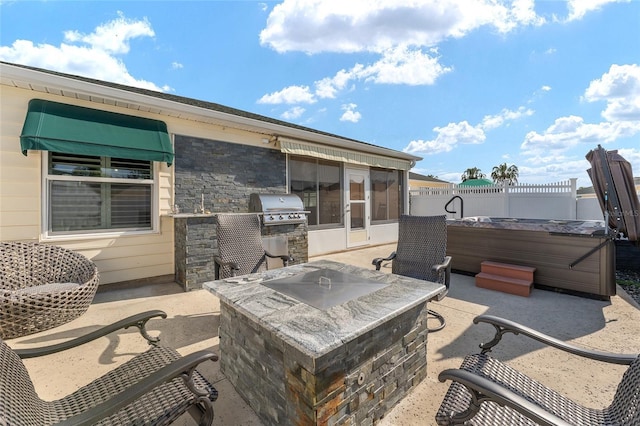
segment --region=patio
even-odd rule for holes
[[[433,302],[433,307],[447,319],[447,327],[428,336],[428,377],[381,421],[379,425],[434,425],[434,415],[449,385],[437,381],[437,374],[444,369],[458,367],[465,354],[476,351],[479,343],[491,339],[494,330],[484,325],[472,326],[472,318],[480,314],[491,314],[514,320],[554,336],[590,348],[613,352],[640,353],[640,308],[621,291],[608,302],[589,299],[535,289],[528,298],[477,288],[471,276],[453,274],[449,296],[440,302]],[[160,335],[162,344],[176,348],[182,354],[208,348],[219,349],[217,336],[219,304],[214,296],[202,289],[186,293],[174,282],[165,282],[130,288],[110,287],[99,291],[87,313],[72,322],[51,330],[8,341],[13,348],[22,348],[58,342],[115,321],[130,314],[152,309],[161,309],[167,312],[168,319],[149,321],[148,328],[153,335]],[[529,339],[507,335],[494,352],[496,357],[509,363],[534,378],[583,404],[595,407],[604,406],[611,399],[624,367],[607,365],[606,369],[598,362],[585,360],[551,349]],[[135,330],[124,330],[65,353],[25,361],[40,397],[53,399],[71,392],[147,348],[146,343]],[[221,394],[215,404],[215,425],[260,425],[260,421],[220,372],[218,363],[205,363],[199,369],[217,388]],[[387,255],[396,248],[394,244],[317,257],[309,260],[328,259],[370,268],[372,258]],[[180,424],[189,425],[194,423],[187,415]]]

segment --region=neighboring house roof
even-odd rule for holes
[[[494,182],[488,179],[484,178],[480,179],[470,179],[466,180],[458,185],[460,187],[468,187],[483,186],[494,185]]]
[[[433,177],[427,176],[412,172],[409,172],[409,179],[414,180],[425,181],[425,182],[446,183],[450,183]]]
[[[590,187],[584,187],[578,188],[576,192],[577,192],[578,195],[591,194],[595,194],[595,191],[593,186],[588,186]],[[640,187],[640,177],[634,177],[634,184],[637,188]]]
[[[196,121],[229,126],[232,122],[235,128],[253,131],[257,128],[275,135],[302,139],[307,141],[367,152],[415,162],[423,159],[414,155],[299,125],[211,102],[160,92],[69,74],[28,66],[0,61],[2,84],[91,101],[113,105],[113,99],[118,106]]]

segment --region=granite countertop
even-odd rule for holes
[[[321,260],[249,275],[204,283],[203,287],[218,297],[220,300],[261,325],[267,331],[273,333],[285,342],[298,350],[303,364],[315,365],[320,357],[324,356],[360,336],[424,302],[433,299],[444,289],[444,285],[411,278],[358,267],[325,260]],[[315,308],[261,284],[261,282],[304,273],[325,268],[360,276],[364,278],[389,284],[384,288],[325,310]]]
[[[167,216],[179,219],[184,218],[195,218],[208,217],[212,217],[216,215],[216,213],[171,213],[173,214],[168,214]]]

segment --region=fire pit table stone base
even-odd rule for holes
[[[221,316],[229,318],[220,329],[220,339],[225,341],[225,356],[221,360],[221,370],[265,423],[275,425],[288,424],[287,419],[296,419],[295,424],[356,424],[375,423],[427,375],[426,350],[427,339],[426,320],[426,309],[408,313],[402,323],[379,328],[371,332],[360,341],[353,342],[345,347],[341,353],[335,353],[335,363],[332,367],[315,373],[308,370],[297,361],[295,352],[278,342],[280,338],[261,329],[247,317],[222,304]]]
[[[319,261],[262,273],[263,279],[276,279],[292,274],[326,268],[333,268],[390,284],[380,290],[325,310],[316,309],[254,281],[249,275],[246,283],[226,283],[219,281],[206,283],[205,287],[220,297],[221,310],[220,327],[220,369],[266,425],[288,424],[321,425],[348,424],[374,424],[427,376],[427,302],[437,296],[443,287],[437,284],[326,261]]]

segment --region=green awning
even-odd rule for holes
[[[169,165],[173,163],[174,154],[166,124],[161,121],[37,99],[32,99],[29,103],[27,115],[20,138],[22,153],[27,156],[27,150],[45,150],[66,153],[154,161],[165,162]]]

